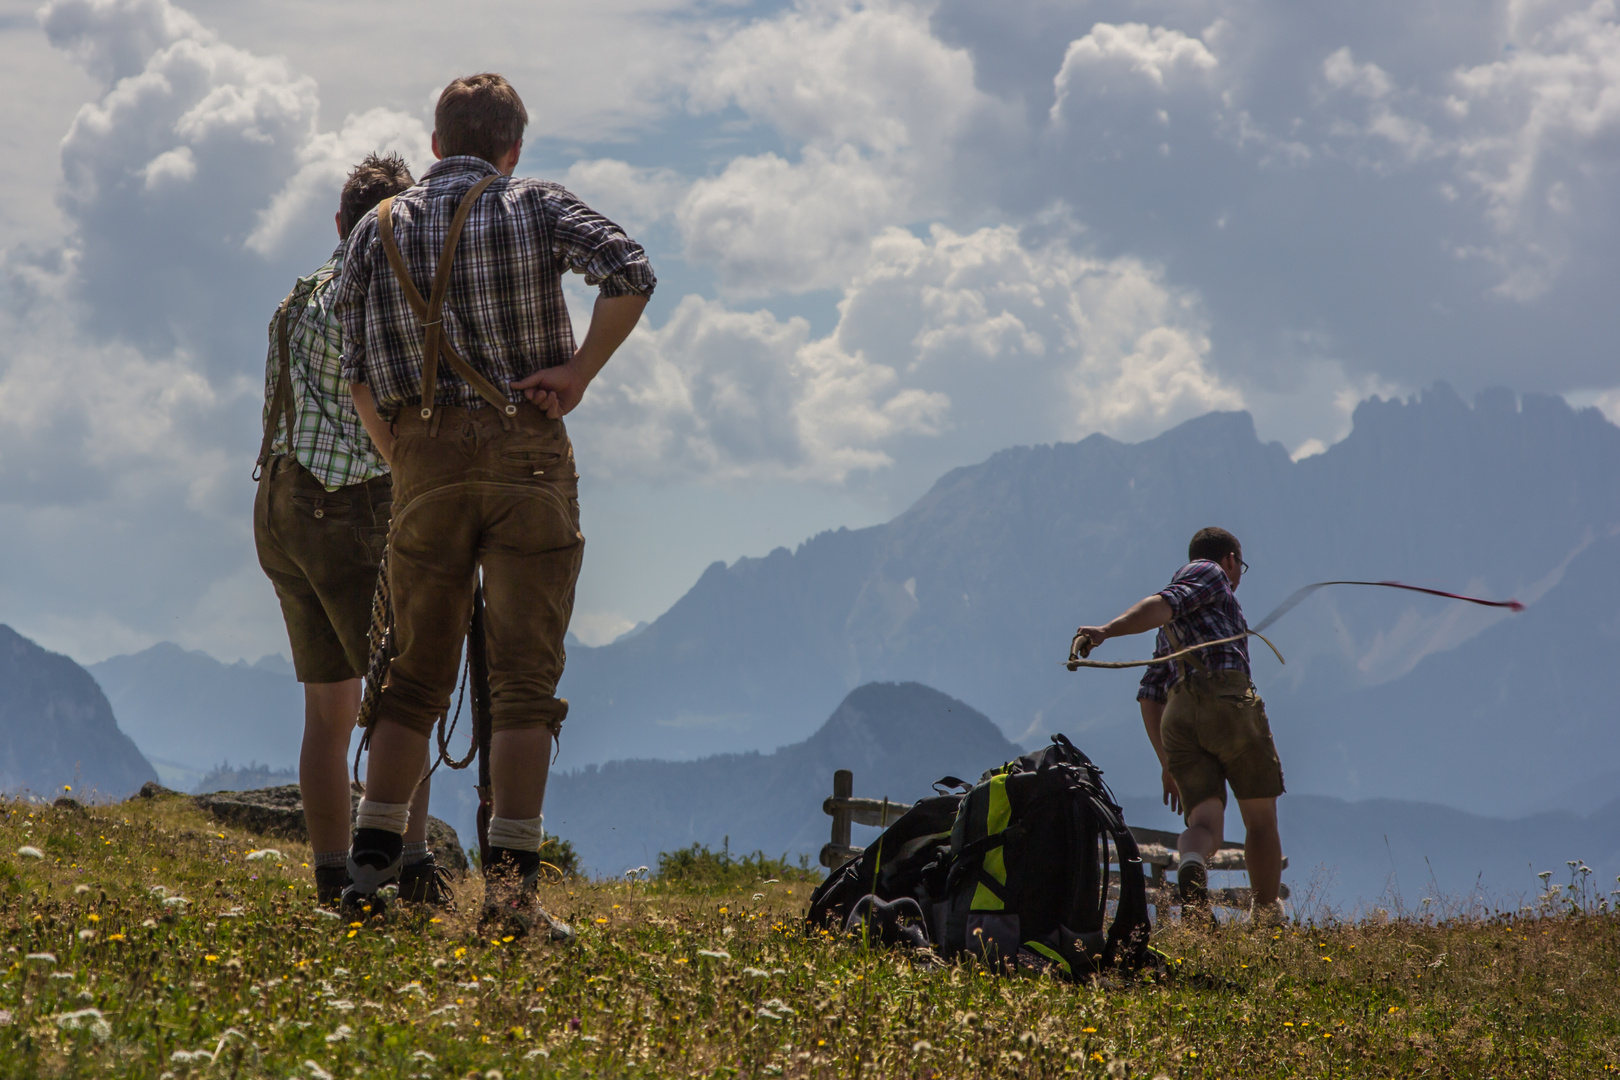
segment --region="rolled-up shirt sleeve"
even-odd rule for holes
[[[1177,573],[1170,584],[1158,593],[1171,606],[1173,619],[1178,619],[1218,599],[1230,589],[1224,572],[1217,563],[1205,560],[1189,563]]]
[[[555,188],[548,194],[554,221],[554,252],[567,268],[583,275],[587,284],[598,288],[600,296],[613,297],[632,295],[651,297],[657,284],[656,277],[643,247],[627,236],[617,224],[597,213],[565,189]]]

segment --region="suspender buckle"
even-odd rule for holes
[[[517,412],[517,405],[508,402],[505,407],[505,412],[507,416],[515,416]]]
[[[428,407],[423,407],[420,412],[420,415],[423,420],[431,419],[433,410]]]

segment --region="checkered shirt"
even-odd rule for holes
[[[1161,657],[1199,643],[1235,636],[1248,630],[1245,618],[1225,573],[1217,563],[1199,559],[1179,569],[1168,586],[1157,594],[1170,604],[1173,614],[1171,622],[1157,632],[1153,657]],[[1169,689],[1187,675],[1199,671],[1194,659],[1200,660],[1208,671],[1238,670],[1247,674],[1251,671],[1246,638],[1200,651],[1180,660],[1150,666],[1140,681],[1138,699],[1166,701]]]
[[[573,270],[607,297],[652,294],[657,281],[642,247],[560,185],[536,179],[500,177],[478,199],[460,236],[443,314],[444,334],[455,350],[515,403],[523,396],[507,384],[569,360],[576,348],[562,287],[562,273]],[[392,418],[402,404],[420,402],[423,331],[391,270],[373,210],[354,227],[334,306],[345,335],[343,374],[350,381],[368,383],[383,418]],[[412,279],[423,296],[428,298],[452,217],[463,195],[478,181],[496,171],[490,163],[473,156],[453,156],[437,162],[418,185],[395,197],[391,212],[395,236]],[[479,408],[487,403],[442,358],[437,370],[435,405]]]
[[[289,306],[289,363],[295,415],[290,451],[283,412],[271,414],[279,368],[278,318],[270,320],[263,425],[275,425],[272,454],[290,453],[330,490],[372,479],[388,472],[388,467],[375,448],[360,421],[341,370],[341,330],[332,311],[333,288],[342,270],[344,248],[340,244],[327,262],[309,276],[297,279]]]

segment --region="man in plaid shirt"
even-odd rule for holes
[[[1183,812],[1187,827],[1179,839],[1178,885],[1183,903],[1207,910],[1207,860],[1222,843],[1227,784],[1237,798],[1246,829],[1245,850],[1256,922],[1269,925],[1280,921],[1285,913],[1280,899],[1281,847],[1275,799],[1284,792],[1283,777],[1263,704],[1251,683],[1246,621],[1234,593],[1247,569],[1238,540],[1225,529],[1205,528],[1196,533],[1189,546],[1188,562],[1161,591],[1142,600],[1104,626],[1080,627],[1077,633],[1095,647],[1109,638],[1158,629],[1154,658],[1166,657],[1193,648],[1187,655],[1148,667],[1137,695],[1146,731],[1159,758],[1166,805]]]
[[[303,684],[306,708],[299,774],[305,816],[314,854],[318,903],[335,903],[348,883],[346,864],[350,814],[348,751],[369,656],[368,635],[373,594],[388,527],[392,491],[388,468],[361,424],[340,369],[342,334],[332,311],[333,290],[343,266],[342,242],[313,274],[299,279],[271,322],[254,527],[260,564],[274,585],[288,631],[296,677]],[[410,172],[399,155],[369,156],[351,172],[342,190],[336,222],[341,242],[358,219],[384,198],[412,185]],[[445,900],[444,880],[425,843],[428,791],[425,782],[413,802],[405,863],[399,876],[401,896],[436,903]]]
[[[449,705],[477,576],[482,573],[491,700],[492,806],[483,929],[518,936],[541,924],[555,941],[573,936],[537,903],[543,799],[552,744],[567,714],[567,702],[555,696],[583,550],[574,455],[562,420],[636,324],[657,282],[643,249],[558,184],[513,177],[528,117],[517,91],[500,75],[482,74],[450,82],[436,105],[433,145],[438,162],[417,186],[386,202],[356,225],[334,304],[344,329],[344,371],[363,421],[394,470],[395,511],[388,552],[398,651],[378,703],[366,784],[350,854],[349,905],[375,908],[375,892],[399,864],[407,801],[425,762],[432,725]],[[566,271],[580,272],[599,292],[586,339],[576,347],[560,281]]]

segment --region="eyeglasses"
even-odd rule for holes
[[[1240,564],[1242,574],[1247,574],[1250,568],[1248,564],[1240,558]]]

